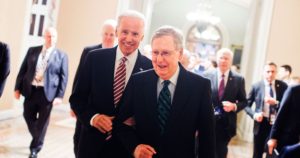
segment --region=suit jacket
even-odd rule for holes
[[[155,148],[158,154],[154,157],[165,158],[190,158],[195,157],[195,152],[197,151],[201,158],[215,158],[215,136],[213,110],[211,102],[211,97],[210,82],[202,77],[193,73],[187,71],[180,65],[180,70],[171,107],[171,113],[165,127],[165,131],[163,135],[160,135],[160,131],[158,123],[157,90],[158,77],[153,69],[133,76],[131,84],[125,97],[124,104],[121,108],[119,117],[115,120],[118,122],[114,124],[118,125],[115,129],[117,134],[123,142],[123,143],[132,154],[137,144],[148,144]],[[132,116],[134,117],[136,124],[134,129],[119,122],[122,122]],[[197,129],[199,133],[198,147],[195,151],[195,133]]]
[[[248,100],[248,104],[246,108],[245,109],[246,112],[252,119],[254,115],[254,113],[263,112],[265,93],[265,85],[263,80],[254,84],[251,89],[247,99]],[[284,93],[287,88],[287,84],[279,80],[275,80],[275,84],[276,98],[280,103],[282,99]],[[254,123],[254,134],[257,134],[259,130],[260,126],[260,123],[256,121]],[[256,106],[254,112],[251,108],[253,104],[254,102]],[[278,106],[277,108],[278,110],[279,105],[276,106]]]
[[[277,139],[278,143],[279,151],[283,146],[295,144],[299,142],[300,130],[300,85],[292,87],[289,87],[284,94],[276,120],[271,130],[270,138]]]
[[[219,100],[218,95],[218,75],[217,70],[212,70],[212,71],[204,73],[203,75],[208,78],[209,78],[211,82],[212,96],[213,105],[216,109],[217,106],[222,107],[222,101],[229,101],[233,103],[236,103],[237,107],[237,111],[235,112],[225,112],[224,110],[222,115],[221,120],[217,119],[217,127],[220,127],[224,130],[221,130],[217,129],[217,132],[222,134],[226,139],[230,139],[232,137],[236,134],[236,130],[237,112],[241,111],[247,104],[245,88],[245,81],[243,77],[236,73],[229,70],[229,74],[225,89],[224,90],[223,96],[221,100]]]
[[[7,45],[4,43],[0,42],[0,98],[2,95],[6,79],[10,72],[10,51],[8,45]]]
[[[81,55],[80,61],[75,75],[73,83],[72,91],[73,91],[78,79],[78,74],[80,74],[80,72],[83,68],[84,63],[88,54],[91,50],[98,49],[102,48],[102,44],[97,44],[99,45],[96,45],[85,47]]]
[[[86,59],[83,69],[78,76],[78,80],[73,92],[69,100],[72,108],[80,121],[84,126],[81,136],[80,145],[84,148],[90,148],[96,146],[101,152],[101,148],[105,141],[106,135],[102,133],[98,130],[90,125],[90,121],[93,116],[98,113],[112,116],[117,115],[118,109],[114,107],[113,87],[114,77],[114,72],[115,62],[117,47],[106,49],[96,49],[89,53]],[[141,71],[146,70],[152,67],[151,61],[147,58],[143,56],[138,51],[138,56],[135,64],[133,70],[132,74]],[[91,153],[83,156],[87,156],[91,157],[95,154]],[[132,81],[130,77],[128,84]],[[122,97],[119,103],[123,101]],[[126,86],[125,92],[127,88]]]
[[[66,54],[59,50],[56,47],[50,55],[48,62],[47,67],[44,74],[44,92],[46,97],[49,102],[51,102],[56,98],[63,98],[65,91],[68,79],[68,58]],[[24,97],[28,99],[31,95],[32,86],[32,82],[35,76],[36,68],[39,55],[42,50],[43,46],[38,46],[34,47],[30,47],[24,59],[18,74],[15,87],[15,90],[19,90]]]

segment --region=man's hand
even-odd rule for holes
[[[152,158],[153,155],[157,153],[156,152],[154,148],[149,145],[143,144],[139,144],[135,149],[133,154],[134,156],[134,158]]]
[[[62,98],[55,98],[53,102],[53,106],[60,105],[62,104]]]
[[[263,118],[263,113],[261,112],[259,113],[255,113],[253,117],[255,121],[260,122],[262,122]]]
[[[268,150],[269,154],[272,154],[273,150],[276,148],[277,144],[277,140],[275,139],[269,139],[267,143],[268,147]]]
[[[264,102],[265,100],[265,104],[267,104],[271,106],[274,106],[278,104],[278,101],[275,99],[271,97],[265,97]]]
[[[236,109],[236,104],[233,103],[229,101],[224,101],[222,102],[224,111],[229,112],[237,110]]]
[[[112,121],[114,118],[115,117],[111,117],[103,114],[100,114],[96,116],[93,120],[93,121],[92,125],[96,128],[101,132],[105,134],[106,133],[111,131],[112,129]]]
[[[20,91],[18,90],[17,89],[14,93],[15,98],[18,100],[20,99]]]

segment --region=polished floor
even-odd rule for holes
[[[54,107],[51,116],[50,126],[49,127],[46,135],[44,147],[39,154],[39,158],[74,158],[73,151],[73,142],[72,138],[74,130],[74,126],[75,120],[71,118],[69,114],[65,108],[58,107]],[[29,153],[28,147],[30,142],[31,137],[27,130],[26,125],[22,116],[22,110],[18,109],[13,112],[15,114],[12,116],[4,116],[0,116],[0,158],[27,158]],[[234,139],[230,144],[228,158],[250,158],[252,154],[252,147],[251,143],[241,141]]]

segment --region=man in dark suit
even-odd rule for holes
[[[87,57],[83,68],[78,75],[78,80],[70,99],[71,106],[80,122],[83,124],[83,128],[81,132],[78,155],[79,158],[97,158],[101,157],[106,158],[127,158],[126,154],[130,156],[118,141],[116,137],[110,135],[112,128],[112,120],[118,112],[118,109],[122,100],[122,95],[127,83],[131,82],[131,74],[140,71],[148,69],[152,67],[150,60],[140,54],[138,47],[143,38],[145,24],[144,17],[141,13],[134,11],[127,11],[119,16],[116,33],[118,38],[118,46],[110,49],[98,49],[90,52]]]
[[[217,158],[226,158],[228,150],[227,146],[232,137],[236,135],[236,130],[237,112],[241,111],[247,104],[245,88],[245,83],[244,78],[240,75],[230,70],[232,64],[233,58],[233,53],[230,49],[222,48],[217,53],[217,63],[218,67],[214,70],[206,72],[202,75],[210,79],[211,83],[213,105],[215,110],[216,124],[216,148]]]
[[[0,98],[2,95],[6,79],[8,76],[10,72],[10,51],[8,45],[2,42],[0,42]]]
[[[93,50],[97,49],[106,48],[110,48],[114,47],[115,43],[116,35],[116,21],[111,19],[109,19],[105,21],[102,27],[102,43],[97,45],[85,47],[82,53],[78,67],[74,78],[72,91],[74,89],[78,79],[78,73],[79,75],[81,70],[82,71],[84,63],[88,54],[89,53]],[[81,124],[79,120],[76,120],[75,132],[73,137],[74,145],[74,149],[75,157],[77,157],[79,141],[80,140],[81,128],[82,130]],[[76,116],[73,111],[71,111],[71,115],[76,117]]]
[[[258,82],[253,85],[248,97],[248,106],[244,109],[247,113],[254,121],[254,127],[253,131],[254,135],[254,143],[253,158],[262,158],[264,151],[266,143],[268,137],[273,123],[276,117],[276,114],[279,107],[279,103],[281,100],[285,90],[286,90],[287,86],[284,82],[275,79],[277,71],[277,67],[275,63],[269,61],[264,67],[264,79]],[[253,111],[251,107],[255,102],[255,111]]]
[[[50,27],[46,29],[44,36],[45,42],[44,46],[30,47],[24,59],[16,80],[15,91],[15,98],[19,99],[21,94],[25,97],[24,106],[24,110],[23,114],[28,127],[29,131],[33,138],[30,145],[30,149],[31,153],[29,157],[33,158],[38,156],[37,154],[42,148],[49,121],[52,105],[57,105],[62,103],[62,99],[66,88],[68,77],[68,60],[67,55],[55,47],[56,42],[57,38],[57,33],[55,28]]]
[[[267,144],[268,144],[269,150],[269,154],[272,154],[274,148],[276,148],[280,153],[281,155],[283,147],[286,146],[295,144],[299,143],[300,129],[300,85],[292,87],[291,87],[287,89],[283,97],[282,101],[280,105],[280,109],[277,116],[276,120],[271,130],[270,137],[270,138]],[[295,157],[300,157],[300,155],[295,155]]]
[[[119,117],[116,118],[116,133],[128,150],[136,158],[149,158],[153,157],[162,158],[191,158],[197,156],[208,158],[215,158],[215,139],[213,110],[211,100],[211,93],[209,80],[188,71],[182,67],[179,61],[183,53],[183,37],[181,31],[171,26],[164,26],[155,31],[151,41],[152,49],[152,62],[154,69],[139,73],[133,76],[132,81],[125,94],[124,103],[121,107]],[[198,130],[199,136],[197,141],[195,138],[195,134]],[[197,143],[197,148],[194,147]]]

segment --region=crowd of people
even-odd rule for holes
[[[245,78],[240,74],[232,69],[234,52],[227,48],[222,48],[216,52],[216,60],[207,62],[203,65],[196,62],[195,54],[191,53],[184,48],[183,34],[180,30],[172,26],[162,26],[155,30],[150,41],[150,47],[145,48],[146,56],[138,49],[144,37],[145,23],[145,16],[137,11],[129,10],[119,15],[117,21],[110,19],[105,21],[102,28],[102,43],[84,48],[81,57],[73,82],[72,93],[69,99],[72,116],[77,118],[74,136],[74,153],[76,158],[196,158],[227,158],[229,140],[236,135],[237,119],[237,113],[243,110],[254,120],[253,136],[253,158],[262,158],[264,153],[269,157],[276,156],[287,158],[300,158],[299,144],[300,128],[300,102],[299,98],[300,92],[299,79],[291,77],[292,69],[290,65],[282,65],[279,69],[277,80],[277,65],[273,62],[267,62],[263,68],[263,79],[253,85],[247,96],[245,88]],[[32,138],[29,148],[30,152],[29,158],[37,158],[39,152],[43,146],[51,112],[53,105],[61,104],[65,91],[68,79],[68,55],[56,47],[57,33],[55,28],[50,27],[45,30],[44,36],[45,44],[29,48],[18,73],[15,86],[15,98],[19,99],[21,95],[25,98],[23,115]],[[9,73],[9,50],[6,44],[0,42],[0,59],[1,63],[0,78],[0,97],[4,86],[5,80]]]

